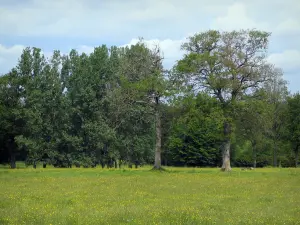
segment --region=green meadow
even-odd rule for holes
[[[166,172],[150,171],[150,166],[136,169],[128,169],[76,168],[68,169],[46,168],[21,168],[13,170],[0,168],[0,224],[35,224],[39,225],[76,224],[219,224],[280,224],[300,224],[300,169],[284,168],[268,168],[243,171],[234,167],[232,172],[228,173],[221,172],[217,169],[187,168],[174,168],[168,167]]]

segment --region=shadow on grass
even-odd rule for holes
[[[166,172],[170,172],[168,170],[162,167],[157,168],[155,167],[154,167],[149,171],[154,172],[161,172],[159,173]]]

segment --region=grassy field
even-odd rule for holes
[[[0,168],[0,224],[34,224],[38,225],[49,224],[55,225],[60,224],[194,224],[284,224],[300,224],[300,169],[257,169],[253,171],[242,171],[236,168],[230,173],[224,173],[216,169],[168,168],[168,172],[149,172],[150,166],[138,169],[103,169],[99,168],[91,169],[76,168],[69,169],[39,168],[35,170],[30,168],[12,170]]]

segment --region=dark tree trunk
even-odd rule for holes
[[[297,169],[298,165],[299,155],[299,150],[298,145],[295,150],[295,166]]]
[[[222,166],[221,170],[224,171],[231,171],[230,160],[230,144],[231,144],[230,140],[231,130],[231,126],[229,122],[227,121],[225,121],[224,124],[224,135],[225,139],[223,144],[222,147]]]
[[[36,162],[33,163],[33,168],[36,169]]]
[[[252,143],[253,157],[253,168],[256,168],[257,160],[256,144],[256,143],[254,140]]]
[[[114,166],[117,170],[118,167],[117,162],[117,160],[114,160]]]
[[[277,167],[277,142],[278,141],[274,140],[274,144],[273,155],[273,166],[276,167]]]
[[[156,119],[156,138],[155,155],[155,160],[154,169],[161,169],[161,132],[161,120],[159,111],[156,107],[156,115],[155,113]]]
[[[46,168],[46,164],[47,165],[44,161],[43,166],[43,168]]]
[[[114,161],[111,157],[110,162],[110,168],[113,168],[114,166]]]
[[[9,151],[10,161],[10,167],[11,169],[15,169],[16,167],[16,158],[14,148],[15,147],[14,142],[14,138],[11,138],[8,140],[7,147]]]
[[[15,169],[16,167],[16,163],[15,154],[12,150],[11,152],[10,159],[10,165],[11,169]]]
[[[127,152],[127,158],[128,164],[128,168],[132,168],[132,160],[133,162],[132,157],[132,152],[134,152],[134,150],[132,146],[131,151],[129,149]]]
[[[135,160],[135,164],[134,162],[135,166],[136,170],[140,164],[138,160]]]

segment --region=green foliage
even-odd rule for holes
[[[290,142],[295,155],[294,156],[295,161],[295,165],[297,168],[299,159],[298,157],[300,144],[300,94],[298,93],[297,93],[292,96],[288,98],[288,126],[287,124],[288,130],[288,139]]]
[[[181,47],[187,53],[179,60],[171,71],[164,71],[162,64],[162,55],[158,46],[150,49],[142,39],[137,44],[125,47],[108,46],[104,45],[95,48],[91,54],[79,53],[73,49],[66,56],[56,50],[49,59],[44,56],[40,48],[24,48],[16,67],[7,74],[0,77],[0,163],[9,163],[13,169],[16,165],[16,160],[26,160],[27,164],[36,164],[40,161],[59,167],[81,166],[94,168],[96,164],[109,167],[126,164],[136,165],[153,162],[155,153],[162,153],[162,160],[155,160],[165,164],[195,166],[220,166],[222,141],[229,138],[231,142],[233,164],[240,165],[256,161],[257,165],[275,165],[290,166],[297,160],[299,141],[298,122],[298,95],[290,96],[287,101],[288,91],[280,69],[265,62],[269,33],[255,30],[245,30],[225,32],[210,30],[192,35]],[[228,125],[230,129],[223,129]]]
[[[190,96],[182,98],[179,98],[176,104],[178,110],[180,111],[180,115],[174,119],[171,127],[169,139],[169,149],[172,162],[176,165],[201,166],[215,166],[219,164],[220,160],[219,154],[219,149],[222,138],[222,132],[223,118],[220,106],[215,99],[205,94],[200,93],[196,96]]]
[[[266,64],[265,57],[265,52],[267,48],[269,33],[261,31],[251,30],[245,30],[225,32],[221,32],[213,30],[198,33],[188,38],[188,41],[181,46],[187,53],[175,66],[177,72],[173,78],[185,86],[190,85],[192,90],[203,88],[220,100],[223,104],[227,104],[233,102],[246,94],[248,90],[258,87],[259,83],[263,83],[271,76],[272,66]]]
[[[300,146],[300,94],[298,93],[297,93],[292,96],[288,98],[288,106],[289,126],[289,132],[290,130],[289,136],[294,146]]]
[[[18,148],[15,141],[15,137],[23,133],[25,121],[23,117],[23,107],[24,99],[22,98],[22,94],[23,90],[20,86],[21,81],[17,72],[14,68],[11,72],[6,75],[0,77],[0,163],[6,163],[10,162],[11,168],[15,168],[16,164],[15,163],[16,157],[24,158],[25,154],[24,149]]]

